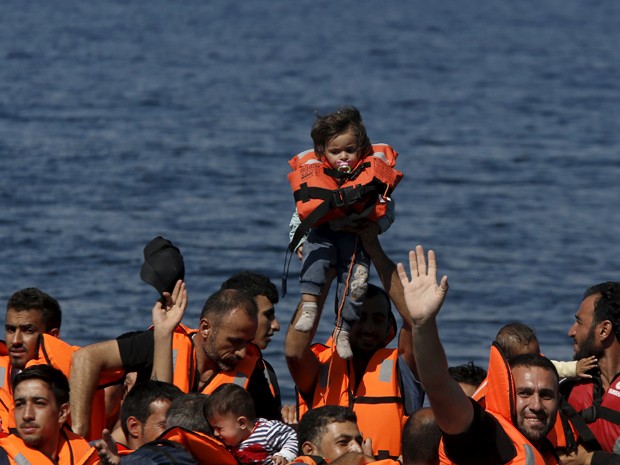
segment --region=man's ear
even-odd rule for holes
[[[69,416],[70,412],[70,408],[69,403],[65,403],[60,406],[59,411],[59,423],[62,427],[67,420]]]
[[[212,328],[212,326],[207,318],[201,318],[199,325],[199,331],[202,337],[206,338]]]
[[[142,424],[137,418],[133,416],[129,416],[127,419],[126,423],[129,434],[132,438],[136,439],[140,437],[141,435]]]
[[[301,449],[305,456],[306,455],[321,455],[316,447],[313,443],[309,441],[306,441],[302,444]]]
[[[59,338],[60,336],[60,329],[58,328],[54,328],[52,329],[46,332],[46,333],[54,337]]]
[[[606,340],[609,337],[613,336],[613,326],[610,320],[604,320],[604,321],[600,323],[599,333],[602,341]]]

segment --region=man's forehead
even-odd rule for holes
[[[357,436],[361,434],[357,424],[351,421],[335,421],[327,425],[328,432],[335,436],[340,436],[344,435],[351,436]]]
[[[542,388],[557,390],[558,384],[558,380],[554,373],[547,369],[537,366],[518,366],[511,369],[515,386],[518,390],[521,387],[528,387],[535,386]]]
[[[33,397],[44,398],[48,399],[52,398],[52,392],[50,387],[45,381],[38,379],[28,379],[23,381],[16,386],[15,391],[14,398],[23,397]]]
[[[580,305],[577,313],[579,317],[584,318],[593,315],[596,302],[600,297],[600,294],[593,294],[583,299]]]
[[[19,310],[8,308],[6,315],[6,322],[17,322],[22,325],[28,324],[37,325],[41,324],[43,319],[43,312],[38,309],[33,309]]]

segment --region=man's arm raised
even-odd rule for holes
[[[441,430],[449,434],[458,434],[467,430],[473,419],[473,406],[458,384],[449,375],[446,355],[439,338],[436,322],[436,318],[448,291],[448,281],[445,275],[437,284],[437,271],[435,254],[432,250],[428,252],[428,267],[423,248],[418,245],[415,250],[409,253],[411,280],[409,280],[402,264],[397,265],[398,272],[404,291],[404,295],[412,324],[413,350],[417,364],[420,380],[428,396],[437,423]]]
[[[412,347],[412,332],[410,318],[404,296],[403,286],[399,277],[396,265],[387,255],[384,251],[379,241],[376,231],[371,228],[366,228],[359,235],[365,250],[373,263],[384,288],[390,297],[402,319],[402,327],[399,334],[398,341],[398,348],[400,356],[402,356],[413,373],[417,376],[417,369]]]
[[[285,355],[290,374],[296,386],[302,394],[311,394],[314,390],[315,385],[320,371],[320,364],[317,357],[312,351],[310,347],[316,334],[320,318],[320,311],[315,320],[312,329],[307,332],[302,332],[295,329],[295,325],[301,315],[301,301],[294,314],[288,329],[285,341]],[[322,309],[331,283],[335,274],[334,270],[331,275],[327,277],[327,283],[319,297],[318,308]]]
[[[72,430],[79,435],[87,436],[91,417],[93,396],[96,390],[101,373],[108,370],[122,369],[122,361],[116,339],[88,345],[73,353],[70,375],[70,385],[71,393],[70,398]]]

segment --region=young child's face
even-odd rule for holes
[[[324,155],[330,166],[334,169],[347,172],[355,168],[361,158],[361,150],[358,145],[357,138],[352,132],[348,131],[334,137],[326,143]]]
[[[217,415],[208,419],[213,429],[215,437],[228,446],[236,446],[248,437],[251,431],[249,431],[245,422],[241,422],[234,414],[227,414],[225,415]]]

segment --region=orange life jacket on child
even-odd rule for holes
[[[333,220],[354,214],[375,221],[385,215],[390,194],[403,177],[402,173],[394,168],[398,154],[393,148],[386,144],[372,144],[373,153],[361,159],[357,166],[350,173],[344,173],[330,167],[324,157],[319,158],[313,150],[302,152],[291,159],[289,163],[293,170],[288,176],[293,192],[299,217],[302,221],[288,248],[294,247],[309,229]]]

